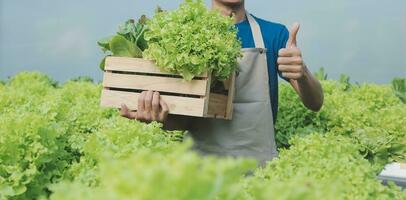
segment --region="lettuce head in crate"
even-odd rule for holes
[[[154,61],[161,70],[181,75],[186,80],[191,80],[196,76],[206,72],[212,73],[215,79],[220,80],[225,80],[233,73],[237,66],[237,60],[241,55],[241,44],[237,37],[237,31],[234,26],[232,18],[223,16],[216,10],[211,11],[207,9],[202,0],[185,0],[178,9],[171,11],[157,12],[146,24],[148,28],[145,32],[145,39],[148,43],[148,47],[143,53],[143,57]]]

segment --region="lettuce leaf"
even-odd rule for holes
[[[241,44],[236,35],[237,31],[231,18],[222,16],[218,11],[209,11],[201,0],[186,0],[177,10],[166,12],[159,12],[151,19],[147,23],[148,28],[145,33],[145,37],[149,47],[144,51],[143,56],[148,59],[154,60],[159,67],[164,71],[180,74],[184,79],[189,80],[196,76],[205,72],[211,72],[217,80],[222,80],[227,79],[236,68],[237,64],[237,59],[240,55]]]
[[[97,43],[101,48],[104,53],[109,53],[108,57],[109,56],[132,57],[142,58],[142,51],[148,47],[147,41],[144,39],[144,35],[146,28],[145,24],[147,20],[146,16],[143,15],[137,24],[136,25],[135,20],[132,19],[128,20],[119,26],[119,29],[116,35],[101,39]],[[100,69],[104,71],[105,61],[105,56],[100,63]]]
[[[142,55],[142,51],[133,43],[127,40],[127,39],[120,35],[115,35],[111,40],[109,44],[114,56],[129,57],[141,57]]]

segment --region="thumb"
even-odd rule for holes
[[[297,47],[297,36],[300,26],[300,24],[296,22],[297,23],[294,23],[291,27],[289,31],[289,39],[288,39],[286,47],[288,48]]]

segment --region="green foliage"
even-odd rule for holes
[[[0,133],[1,137],[0,146],[0,158],[1,162],[0,171],[1,177],[0,182],[1,186],[0,189],[2,196],[15,196],[20,195],[23,197],[36,196],[44,193],[42,184],[46,184],[51,177],[56,177],[60,176],[59,171],[68,165],[69,156],[64,149],[63,141],[59,139],[60,134],[59,127],[54,123],[48,121],[48,119],[39,114],[29,113],[9,113],[1,115],[0,126]]]
[[[100,109],[99,104],[101,85],[95,85],[87,80],[80,79],[60,85],[40,73],[27,73],[23,72],[8,80],[5,85],[1,87],[0,91],[0,199],[33,199],[40,196],[49,196],[48,186],[62,179],[70,179],[77,178],[89,183],[98,181],[93,171],[98,160],[93,157],[96,153],[95,149],[88,148],[105,145],[107,153],[107,147],[120,150],[125,153],[125,141],[134,145],[127,148],[136,151],[138,147],[143,145],[146,147],[170,145],[170,141],[178,139],[161,130],[159,125],[146,125],[133,121],[129,121],[117,116],[116,111],[108,109]],[[122,145],[112,145],[121,141]]]
[[[145,58],[154,60],[162,70],[178,74],[189,80],[196,76],[208,71],[213,73],[216,78],[222,80],[228,78],[232,72],[236,69],[237,63],[237,58],[241,55],[240,51],[241,45],[236,36],[236,29],[231,18],[224,17],[217,11],[209,11],[201,0],[186,0],[177,10],[157,13],[152,19],[147,22],[148,29],[145,33],[145,37],[148,42],[149,48],[145,50],[143,54]]]
[[[328,76],[326,72],[325,71],[324,67],[321,67],[315,74],[314,72],[315,77],[320,80],[327,80]]]
[[[131,19],[120,25],[117,34],[100,40],[97,42],[103,51],[104,52],[111,52],[112,56],[129,57],[133,57],[142,58],[142,51],[148,47],[145,38],[144,40],[144,35],[146,28],[145,23],[147,19],[143,14],[140,19],[138,23],[135,23],[135,20]],[[100,68],[104,71],[105,59],[104,57],[100,64]]]
[[[126,158],[120,159],[105,158],[99,165],[100,170],[96,171],[100,178],[99,186],[90,188],[79,182],[70,182],[59,184],[53,189],[56,193],[50,197],[56,200],[83,198],[90,199],[152,199],[170,199],[168,200],[189,199],[232,199],[235,192],[242,189],[238,182],[245,172],[256,167],[255,162],[245,160],[223,159],[219,159],[212,157],[208,157],[202,158],[196,154],[187,151],[185,144],[168,152],[151,151],[151,149],[140,150]]]
[[[94,81],[91,77],[85,76],[81,76],[71,79],[71,81],[78,82],[88,82],[93,83]]]
[[[392,86],[395,92],[396,96],[398,96],[404,104],[405,102],[406,104],[406,80],[403,78],[394,78],[392,82]]]
[[[299,99],[292,89],[286,84],[281,84],[280,99],[280,106],[276,125],[277,129],[277,134],[276,138],[279,147],[289,148],[288,140],[296,135],[305,135],[312,132],[329,132],[354,138],[362,145],[361,152],[366,158],[382,167],[383,164],[394,160],[401,161],[406,159],[406,147],[405,149],[406,128],[403,123],[406,121],[406,107],[395,95],[389,86],[380,86],[372,84],[364,85],[352,85],[347,81],[322,81],[325,98],[323,109],[318,113],[314,113],[307,110],[301,103]]]
[[[116,116],[104,122],[99,131],[89,136],[83,145],[81,145],[82,155],[79,162],[73,163],[71,169],[66,174],[66,178],[73,180],[77,180],[88,185],[94,185],[98,183],[98,178],[95,171],[97,167],[98,162],[106,157],[120,158],[124,158],[135,152],[146,149],[156,152],[164,151],[175,142],[171,136],[172,133],[168,133],[163,131],[160,124],[154,123],[147,125],[142,123],[138,123]]]
[[[110,48],[110,49],[113,53],[114,56],[125,57],[141,57],[142,55],[142,53],[140,49],[133,43],[122,36],[120,35],[116,35],[111,39],[109,44]]]
[[[351,139],[346,137],[329,134],[324,135],[316,134],[311,134],[303,138],[296,137],[292,139],[292,147],[288,150],[282,150],[279,157],[270,163],[263,169],[257,171],[254,177],[248,180],[247,187],[247,194],[253,199],[269,199],[270,195],[274,199],[382,199],[402,199],[406,198],[406,193],[394,186],[388,187],[383,186],[379,181],[375,179],[376,172],[369,162],[363,159],[358,152],[360,145]]]
[[[343,86],[343,90],[346,91],[350,89],[351,85],[350,81],[350,77],[347,75],[341,74],[340,77],[339,81]]]
[[[279,84],[279,109],[278,116],[276,124],[276,139],[278,147],[282,148],[286,148],[290,146],[289,141],[293,136],[298,135],[304,136],[314,132],[318,132],[323,133],[327,130],[327,126],[325,123],[327,117],[324,112],[315,113],[311,111],[304,107],[300,100],[298,96],[290,85],[286,84]]]
[[[19,196],[22,200],[32,196],[36,196],[46,194],[45,185],[50,182],[51,177],[56,178],[60,177],[59,171],[67,166],[70,159],[64,148],[64,140],[59,138],[65,129],[53,121],[53,116],[48,113],[46,109],[49,102],[42,102],[40,98],[47,98],[51,101],[50,94],[56,83],[45,76],[38,73],[21,73],[8,81],[5,87],[0,94],[0,197],[4,197]]]
[[[143,14],[138,21],[139,22],[135,23],[135,20],[132,19],[128,20],[123,24],[119,26],[118,36],[119,34],[129,41],[135,44],[139,49],[141,51],[145,50],[147,47],[147,43],[145,39],[144,40],[144,35],[146,28],[147,17]]]
[[[260,169],[255,169],[255,162],[243,159],[204,157],[189,151],[190,141],[183,142],[183,132],[168,132],[161,129],[162,125],[157,123],[146,124],[120,117],[116,110],[99,108],[101,85],[96,85],[85,78],[80,78],[60,84],[39,73],[29,73],[23,72],[0,84],[0,199],[242,199],[295,199],[302,200],[325,199],[406,199],[406,193],[394,185],[384,186],[376,179],[376,175],[387,161],[406,161],[406,104],[402,103],[389,85],[366,84],[352,85],[347,76],[338,81],[322,81],[325,97],[325,105],[319,113],[311,112],[304,108],[294,91],[286,84],[280,84],[280,105],[277,126],[277,143],[281,147],[279,157]]]
[[[354,87],[348,92],[335,92],[326,98],[325,111],[328,116],[329,120],[327,121],[328,129],[337,134],[344,135],[357,139],[363,146],[362,152],[366,157],[372,161],[382,165],[393,159],[398,160],[404,160],[406,151],[405,144],[406,128],[403,123],[406,119],[406,105],[401,103],[399,99],[394,94],[389,86],[379,86],[370,84]]]

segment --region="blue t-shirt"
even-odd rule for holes
[[[265,48],[267,48],[267,57],[270,94],[274,123],[277,117],[278,105],[278,75],[277,64],[278,52],[281,48],[285,48],[289,35],[288,29],[283,25],[276,23],[271,22],[258,18],[254,16],[254,17],[260,26],[265,45]],[[238,31],[238,36],[242,43],[242,48],[254,48],[255,46],[253,36],[250,25],[247,19],[242,22],[236,24]]]

